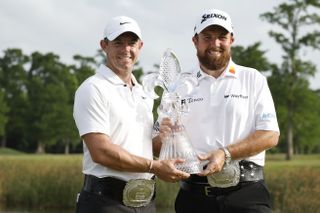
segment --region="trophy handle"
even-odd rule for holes
[[[152,72],[147,74],[142,77],[142,81],[143,89],[147,96],[153,99],[158,99],[159,97],[155,92],[154,90],[156,86],[161,86],[159,87],[164,88],[163,82],[158,78],[159,74],[159,73]]]

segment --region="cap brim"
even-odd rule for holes
[[[141,37],[141,33],[139,32],[135,29],[125,28],[127,29],[122,29],[118,31],[106,36],[108,40],[112,41],[122,34],[126,32],[130,32],[133,33],[138,36],[138,38],[142,39]]]

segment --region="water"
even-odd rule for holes
[[[23,208],[15,208],[5,209],[0,207],[0,213],[73,213],[76,211],[73,209],[69,209],[67,210],[63,209],[47,210],[49,209],[41,210],[36,210],[28,209],[30,210]],[[172,209],[168,209],[158,208],[157,211],[157,213],[173,213],[176,212]]]
[[[74,210],[73,209],[67,210],[60,209],[52,210],[46,210],[48,209],[42,210],[34,210],[30,209],[28,210],[20,208],[12,208],[8,209],[0,209],[0,213],[74,213]]]

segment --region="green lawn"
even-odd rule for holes
[[[0,155],[13,155],[22,154],[24,153],[13,149],[7,148],[0,148]]]
[[[70,208],[74,207],[75,196],[81,188],[83,182],[81,170],[82,168],[82,154],[66,155],[60,155],[46,154],[42,155],[32,154],[25,154],[8,149],[0,149],[0,204],[8,206],[19,206],[49,208]],[[272,155],[268,154],[265,169],[265,176],[271,195],[275,212],[319,212],[320,204],[318,197],[320,193],[320,155],[297,155],[290,161],[285,160],[285,154],[280,154]],[[157,179],[157,203],[159,207],[166,208],[172,208],[178,188],[178,183],[166,183]]]
[[[320,169],[320,155],[315,155],[317,154],[311,155],[295,155],[292,160],[288,161],[289,160],[285,160],[285,155],[283,154],[274,154],[272,155],[267,155],[266,159],[266,163],[265,167],[268,172],[268,170],[283,169],[291,169],[289,168],[295,169],[298,167],[307,168],[305,167],[310,167]]]

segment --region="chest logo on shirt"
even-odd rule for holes
[[[186,104],[188,104],[196,102],[202,102],[203,100],[203,98],[201,97],[197,97],[199,98],[190,98],[182,99],[181,103],[184,104],[188,103]]]
[[[238,94],[225,94],[224,97],[225,99],[229,98],[244,99],[248,99],[248,95]]]

